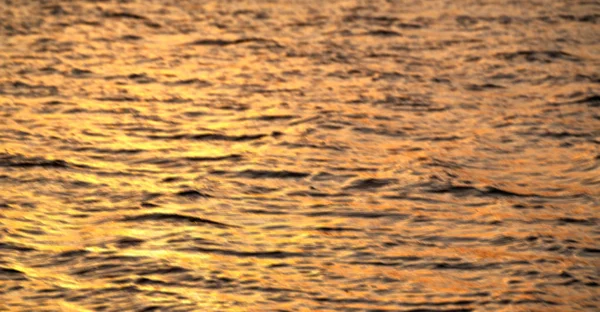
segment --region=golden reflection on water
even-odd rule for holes
[[[0,310],[119,311],[396,311],[427,310],[502,311],[592,310],[598,307],[599,135],[597,82],[600,68],[596,6],[564,1],[521,2],[487,1],[347,1],[326,2],[208,1],[31,2],[5,1],[0,5],[0,261]]]

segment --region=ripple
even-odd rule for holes
[[[150,213],[142,214],[131,216],[126,216],[119,221],[126,222],[136,222],[155,221],[159,222],[164,221],[179,223],[188,223],[194,225],[200,225],[207,224],[225,228],[236,227],[236,226],[223,223],[203,218],[192,216],[173,213]]]
[[[61,169],[74,168],[91,168],[87,166],[79,164],[74,164],[60,159],[52,160],[36,157],[27,157],[20,155],[0,154],[0,167],[11,167],[30,168],[34,167],[51,168]]]
[[[236,172],[236,176],[249,178],[254,179],[263,179],[267,178],[284,179],[293,179],[304,178],[310,176],[310,173],[291,171],[283,170],[279,171],[263,170],[255,170],[249,169],[240,172]]]
[[[209,141],[220,141],[241,142],[258,140],[268,136],[269,135],[263,134],[255,134],[231,135],[227,135],[211,133],[204,134],[184,134],[172,135],[168,136],[154,135],[146,136],[150,139],[171,140],[186,140]]]

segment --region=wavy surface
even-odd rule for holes
[[[600,257],[600,54],[599,3],[584,0],[466,1],[437,0],[427,1],[342,0],[328,1],[34,1],[0,0],[0,299],[0,310],[23,311],[593,311],[599,310]]]

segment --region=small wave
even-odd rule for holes
[[[174,81],[164,82],[165,85],[172,86],[188,86],[192,85],[198,88],[207,87],[212,85],[213,84],[207,81],[194,78],[190,78],[192,79],[188,79],[178,80]]]
[[[23,272],[15,269],[9,268],[0,267],[0,280],[27,280],[26,274]]]
[[[49,86],[41,84],[37,85],[33,85],[29,84],[19,81],[2,83],[0,85],[0,94],[18,97],[46,97],[58,95],[59,91],[58,87],[54,86]]]
[[[187,140],[210,141],[221,141],[240,142],[258,140],[268,136],[267,134],[240,135],[229,135],[210,133],[204,134],[182,134],[166,136],[164,135],[152,135],[146,136],[151,139],[172,140]]]
[[[9,243],[6,243],[0,242],[0,250],[9,250],[21,252],[28,252],[35,251],[36,249],[24,246],[17,245]],[[0,205],[0,209],[2,206],[3,205]]]
[[[147,18],[143,16],[136,14],[133,13],[120,11],[120,12],[107,11],[103,13],[103,16],[109,18],[123,18],[128,19],[143,20],[147,20]]]
[[[29,168],[33,167],[52,168],[58,169],[79,168],[91,168],[87,166],[79,164],[74,164],[60,159],[52,160],[36,157],[27,157],[19,155],[0,154],[0,167],[12,167]]]
[[[495,54],[497,57],[506,60],[510,61],[522,59],[528,62],[533,62],[550,63],[556,60],[564,60],[574,62],[580,62],[581,58],[563,51],[559,50],[538,51],[532,50],[522,50],[514,52],[502,53]]]
[[[191,42],[190,45],[209,46],[225,46],[242,44],[247,43],[259,43],[272,45],[278,47],[283,47],[276,41],[271,39],[255,38],[242,38],[240,39],[229,40],[221,39],[201,39]]]
[[[193,224],[207,224],[228,228],[237,226],[227,224],[203,218],[185,215],[173,213],[159,213],[157,212],[124,217],[119,221],[128,222],[158,221],[183,222]]]
[[[199,157],[201,156],[193,157],[186,157],[182,159],[184,159],[188,161],[197,162],[214,162],[226,160],[237,161],[243,160],[243,156],[238,154],[232,154],[230,155],[219,156],[211,157]]]
[[[279,171],[261,170],[255,170],[249,169],[237,173],[236,176],[243,177],[255,179],[272,178],[281,179],[291,179],[304,178],[309,176],[309,173],[292,171],[283,170]]]
[[[361,179],[353,181],[349,186],[344,187],[344,190],[369,190],[381,188],[398,182],[398,179],[385,179],[369,178],[367,179]]]
[[[398,32],[390,30],[380,29],[378,30],[374,30],[366,32],[364,35],[374,36],[387,37],[398,37],[402,36],[402,34]]]
[[[275,259],[294,258],[299,257],[304,258],[311,255],[310,254],[298,252],[289,252],[276,250],[274,251],[241,251],[224,249],[197,247],[183,249],[182,251],[194,252],[211,253],[224,255],[228,256],[243,257],[266,258],[271,259]]]
[[[208,198],[212,197],[211,195],[206,193],[200,192],[196,190],[182,190],[184,191],[177,192],[175,195],[182,197],[191,198],[200,198],[198,197]]]

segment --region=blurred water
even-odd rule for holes
[[[594,311],[600,304],[600,212],[600,26],[600,6],[597,1],[526,1],[480,0],[448,1],[18,1],[2,0],[0,12],[0,310],[55,311]]]

